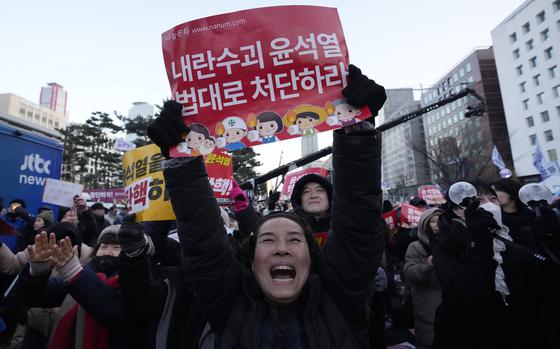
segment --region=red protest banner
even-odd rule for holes
[[[233,163],[232,158],[230,155],[223,153],[210,153],[205,158],[205,164],[208,175],[208,178],[214,194],[217,200],[219,205],[228,205],[233,202],[229,199],[229,195],[233,187]]]
[[[394,230],[396,228],[397,224],[397,220],[398,212],[394,210],[393,210],[383,214],[383,217],[386,223],[390,230]]]
[[[418,194],[419,198],[425,200],[428,205],[432,205],[441,204],[445,202],[444,196],[438,188],[432,185],[425,185],[418,188]]]
[[[406,226],[410,226],[414,227],[418,225],[421,216],[424,211],[419,208],[406,203],[402,203],[401,206],[401,210],[400,223]]]
[[[124,188],[115,188],[111,189],[85,189],[82,193],[87,193],[90,197],[90,201],[111,203],[115,201],[120,202],[126,200],[126,196]]]
[[[295,183],[302,177],[308,174],[314,173],[322,176],[326,178],[328,175],[328,171],[323,168],[309,168],[304,170],[287,174],[284,179],[284,182],[281,194],[283,199],[289,199],[292,193]]]
[[[174,99],[183,104],[182,114],[191,131],[178,147],[171,149],[171,156],[192,156],[210,153],[220,148],[232,151],[249,146],[274,142],[303,135],[308,135],[352,124],[371,115],[367,108],[357,109],[347,105],[340,95],[347,82],[348,53],[337,9],[314,6],[276,6],[242,11],[199,19],[181,24],[163,33],[162,42],[165,67]]]

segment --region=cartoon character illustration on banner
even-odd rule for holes
[[[335,109],[333,113],[328,117],[326,122],[330,126],[349,126],[356,123],[360,121],[357,117],[361,114],[361,110],[347,103],[346,99],[342,98],[334,101],[333,102]]]
[[[284,124],[288,127],[287,132],[291,135],[312,135],[318,132],[315,127],[321,124],[326,120],[328,116],[334,112],[335,108],[331,102],[327,102],[324,108],[322,107],[304,104],[305,105],[300,105],[289,111],[284,115]]]
[[[216,147],[216,139],[212,136],[207,139],[204,142],[199,149],[200,153],[203,155],[207,155],[213,152]]]
[[[189,125],[191,131],[185,136],[184,141],[177,145],[177,151],[184,154],[191,156],[205,155],[210,153],[214,150],[215,146],[215,141],[213,137],[211,137],[209,131],[207,127],[198,123],[194,123]]]
[[[246,144],[241,141],[247,134],[247,126],[244,120],[239,117],[235,116],[231,116],[226,118],[220,122],[216,124],[216,128],[215,130],[218,137],[217,142],[218,147],[225,148],[230,151],[238,150],[246,147]]]
[[[257,116],[251,113],[248,117],[247,122],[248,126],[254,130],[249,131],[247,138],[252,142],[260,142],[264,144],[271,143],[279,141],[279,138],[275,135],[283,131],[284,127],[281,116],[275,112],[271,111],[260,112]]]

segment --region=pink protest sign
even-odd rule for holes
[[[425,200],[428,205],[441,204],[445,202],[444,196],[438,188],[432,185],[425,185],[418,188],[418,193],[420,198],[424,200]]]
[[[340,93],[347,84],[348,53],[337,9],[314,6],[278,6],[241,11],[199,19],[181,24],[161,34],[164,60],[173,98],[183,104],[182,114],[191,131],[177,147],[171,150],[171,156],[192,156],[211,153],[216,149],[236,150],[249,146],[274,142],[303,135],[308,135],[352,124],[370,116],[368,108],[357,109],[346,104]]]

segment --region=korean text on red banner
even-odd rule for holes
[[[215,197],[220,205],[228,205],[234,203],[229,199],[229,195],[233,187],[233,163],[231,155],[224,153],[210,153],[205,158],[205,163],[209,181]]]
[[[181,24],[163,33],[162,42],[165,66],[174,99],[183,104],[182,114],[191,131],[177,147],[171,149],[171,156],[192,156],[211,153],[216,149],[236,150],[249,146],[270,143],[285,139],[312,134],[355,123],[372,115],[367,108],[357,109],[349,106],[341,96],[341,91],[347,84],[348,53],[337,9],[314,6],[278,6],[236,12],[199,19]]]
[[[444,197],[440,190],[436,187],[432,185],[425,185],[418,188],[418,194],[419,198],[425,200],[428,205],[435,205],[444,203],[445,201]]]
[[[122,161],[126,200],[130,213],[135,213],[138,221],[174,220],[175,216],[170,203],[168,192],[166,191],[162,164],[165,159],[156,145],[152,144],[143,147],[137,148],[124,154]],[[213,153],[205,157],[205,161],[208,178],[219,204],[226,205],[230,203],[228,197],[233,185],[233,163],[230,155],[221,153]]]
[[[403,203],[401,206],[401,212],[400,221],[401,225],[410,227],[414,227],[418,226],[423,210],[415,206],[409,204]]]
[[[174,215],[165,186],[163,174],[163,162],[165,159],[158,148],[154,143],[125,153],[122,159],[124,190],[128,209],[130,213],[136,213],[136,217],[138,221],[148,221],[171,220],[176,219]]]
[[[383,214],[383,217],[387,225],[390,230],[394,230],[397,226],[397,218],[398,212],[394,210],[393,210]]]

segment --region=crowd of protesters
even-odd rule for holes
[[[59,220],[48,206],[30,214],[24,201],[13,198],[3,210],[2,219],[19,233],[0,236],[0,270],[2,298],[0,312],[0,348],[386,348],[395,334],[390,330],[403,326],[411,337],[406,340],[419,348],[557,348],[560,344],[560,226],[556,212],[545,202],[536,202],[538,209],[528,207],[518,198],[520,184],[508,178],[492,183],[474,182],[477,194],[471,201],[431,207],[417,197],[409,202],[424,211],[417,226],[388,228],[381,214],[394,209],[390,201],[382,202],[381,177],[381,138],[371,119],[333,132],[333,174],[329,180],[313,173],[299,179],[288,202],[279,202],[279,193],[270,193],[266,207],[257,207],[237,185],[231,192],[231,207],[219,207],[208,182],[202,158],[169,158],[169,150],[190,129],[182,123],[180,103],[167,101],[159,117],[148,127],[148,134],[167,159],[164,164],[164,177],[176,220],[137,223],[134,216],[113,208],[107,211],[100,202],[90,206],[78,195],[71,210],[59,210]],[[350,65],[348,86],[342,91],[349,104],[359,107],[367,106],[375,117],[386,99],[384,89]]]

